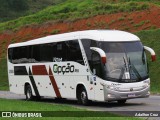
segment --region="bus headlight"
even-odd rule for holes
[[[146,88],[150,85],[146,84],[141,87]]]
[[[142,86],[146,87],[150,86],[150,81],[148,79],[147,81],[143,81],[144,85]]]
[[[115,95],[111,94],[107,94],[107,97],[110,98],[115,98]]]

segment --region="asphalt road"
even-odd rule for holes
[[[128,100],[125,105],[120,105],[115,102],[110,103],[100,102],[92,102],[89,106],[85,106],[77,104],[77,101],[73,100],[56,100],[52,98],[43,98],[40,102],[54,103],[57,104],[64,104],[71,105],[75,107],[82,108],[94,111],[113,111],[115,113],[127,115],[131,115],[132,112],[127,112],[130,111],[137,111],[138,114],[140,110],[141,111],[140,113],[144,112],[145,113],[156,113],[160,115],[160,96],[151,95],[149,98],[141,98]],[[25,96],[24,95],[20,95],[14,94],[8,91],[0,91],[0,98],[13,99],[25,100]],[[149,117],[150,118],[148,119],[155,120],[160,120],[160,117]],[[145,117],[145,118],[149,118],[147,117]]]

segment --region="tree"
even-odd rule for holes
[[[29,8],[28,3],[28,1],[26,0],[6,0],[8,1],[8,5],[11,10],[17,11],[22,10],[23,11],[28,9]]]

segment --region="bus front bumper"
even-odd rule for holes
[[[149,90],[150,92],[150,87],[148,87],[140,91],[136,91],[122,92],[112,90],[108,89],[105,87],[104,88],[104,97],[105,101],[112,101],[123,100],[137,98],[142,98],[149,97],[150,94]]]

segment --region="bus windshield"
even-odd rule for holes
[[[144,49],[140,41],[136,41],[132,42],[98,42],[99,47],[105,51],[107,59],[107,62],[105,66],[105,79],[108,80],[116,82],[136,82],[141,81],[147,78],[148,78],[148,70],[147,66],[146,55],[144,51]]]

